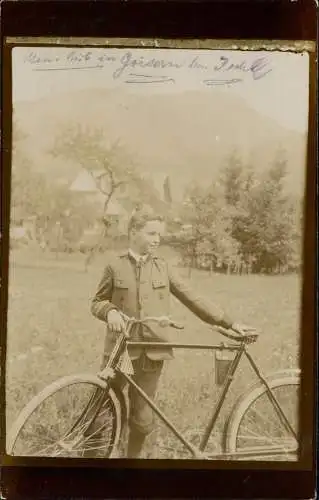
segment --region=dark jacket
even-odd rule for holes
[[[233,322],[225,313],[213,304],[198,296],[190,287],[175,276],[168,266],[165,260],[159,257],[149,257],[143,265],[139,267],[129,253],[125,252],[112,260],[106,267],[91,305],[91,312],[97,318],[103,321],[107,321],[107,314],[112,309],[119,309],[129,316],[140,318],[148,316],[170,316],[170,292],[197,316],[206,323],[213,325],[231,326]],[[130,340],[134,341],[167,341],[167,329],[152,324],[152,337],[148,334],[147,329],[137,328]],[[167,348],[159,350],[151,349],[146,351],[148,357],[152,359],[173,359],[172,349]],[[116,341],[117,335],[108,330],[105,343],[105,356],[110,354]],[[130,346],[130,355],[132,359],[139,357],[141,353],[141,348]]]

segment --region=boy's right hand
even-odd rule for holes
[[[107,321],[109,329],[114,333],[123,333],[125,330],[125,324],[123,318],[120,313],[117,310],[113,309],[108,312],[107,317]]]

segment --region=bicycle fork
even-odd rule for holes
[[[72,433],[77,426],[83,421],[87,420],[87,423],[86,429],[83,434],[85,436],[89,433],[97,418],[103,405],[104,401],[104,396],[108,391],[111,385],[111,381],[114,379],[115,373],[114,369],[110,367],[117,365],[115,364],[118,362],[123,351],[123,347],[125,344],[125,336],[123,335],[118,338],[113,352],[105,368],[101,370],[98,376],[106,383],[106,387],[102,391],[95,390],[93,394],[90,398],[88,403],[83,411],[71,428],[70,433]],[[89,420],[87,419],[90,411],[91,404],[95,404],[95,409]],[[100,395],[97,393],[100,392]]]

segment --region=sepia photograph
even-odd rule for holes
[[[6,452],[8,456],[89,459],[132,459],[288,462],[299,462],[303,436],[300,432],[301,366],[304,215],[308,136],[309,56],[306,51],[226,47],[174,48],[158,44],[127,46],[52,43],[47,42],[16,46],[12,50],[12,139],[9,271],[6,347]]]

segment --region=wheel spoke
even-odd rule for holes
[[[295,446],[295,442],[294,438],[289,439],[289,438],[284,439],[284,438],[279,440],[279,439],[275,440],[268,437],[266,438],[262,436],[261,436],[260,436],[238,435],[238,439],[255,441],[259,441],[263,443],[268,442],[274,446],[282,446],[287,450]]]
[[[260,386],[247,396],[247,401],[243,402],[239,413],[233,417],[232,425],[228,431],[229,452],[234,454],[238,453],[238,458],[249,453],[253,456],[256,449],[256,459],[264,455],[267,459],[278,460],[287,458],[287,454],[293,451],[295,460],[297,459],[298,443],[295,437],[283,422],[278,411],[270,397],[268,392],[265,387]],[[283,379],[276,381],[275,380],[270,383],[272,393],[278,403],[280,408],[286,416],[294,432],[298,433],[298,397],[299,379],[290,377],[287,381]]]
[[[105,424],[103,424],[91,434],[90,435],[89,437],[85,437],[83,441],[83,442],[87,442],[87,441],[92,439],[93,436],[97,435],[105,428]]]
[[[104,444],[105,445],[97,446],[93,446],[87,447],[83,450],[84,452],[89,451],[94,451],[103,450],[108,447]]]
[[[28,407],[19,416],[22,425],[16,425],[17,429],[10,454],[25,456],[84,456],[86,451],[107,457],[117,444],[115,440],[119,438],[120,419],[119,403],[107,393],[103,392],[102,387],[90,381],[81,380],[60,387],[52,386],[52,391],[48,390],[34,399],[35,404],[30,403],[30,411]],[[105,399],[101,407],[101,396]]]
[[[259,418],[262,423],[263,428],[263,432],[265,432],[265,431],[269,433],[269,425],[266,426],[266,430],[265,428],[265,424],[270,424],[273,426],[276,421],[274,423],[274,420],[266,416],[265,413],[263,413],[256,408],[252,408],[251,412],[256,416],[259,417]],[[255,425],[256,419],[252,417],[250,417],[249,421]],[[277,426],[278,424],[278,417],[277,419]]]

